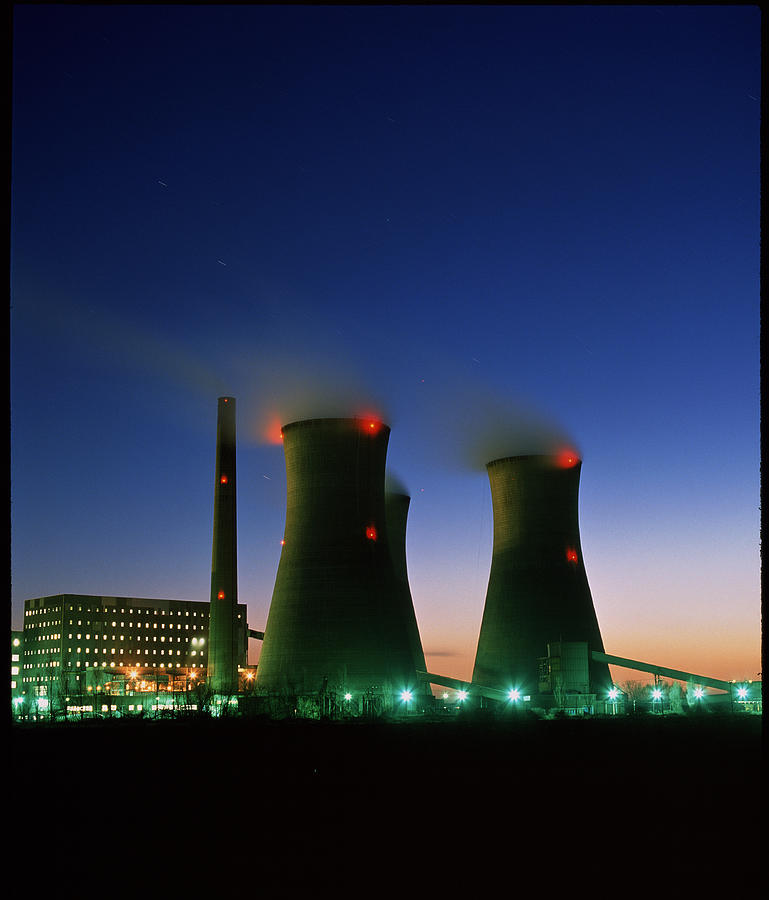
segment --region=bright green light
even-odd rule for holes
[[[468,692],[464,690],[461,690],[457,692],[457,697],[459,701],[463,701],[467,699],[468,693]]]
[[[694,694],[695,698],[700,699],[704,696],[704,690],[700,687],[698,687],[694,689]]]
[[[740,686],[737,690],[738,697],[741,699],[745,699],[748,694],[748,689],[744,686]]]
[[[611,700],[616,700],[619,692],[617,688],[613,687],[609,690],[608,695]]]
[[[654,689],[652,692],[652,696],[654,700],[658,700],[661,699],[662,693],[660,689]]]
[[[410,702],[413,698],[412,692],[408,690],[401,691],[401,700],[405,702]]]
[[[346,701],[350,701],[352,698],[352,694],[348,692],[346,694],[345,692],[344,699]]]
[[[508,698],[513,701],[518,701],[520,698],[520,691],[517,689],[510,689],[508,693]]]

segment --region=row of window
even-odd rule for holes
[[[156,665],[152,664],[149,668],[171,669],[175,668],[182,669],[199,669],[203,670],[207,667],[202,659],[199,665],[195,663],[188,665],[176,662],[162,662]],[[27,683],[34,683],[47,682],[51,679],[45,675],[28,675],[21,678],[22,682]],[[94,661],[93,663],[85,663],[84,668],[105,668],[109,665],[110,670],[116,668],[115,663],[99,662]],[[130,662],[125,662],[121,661],[117,667],[131,669],[132,667],[147,668],[146,664],[140,661]],[[81,667],[81,664],[78,660],[77,667]]]
[[[121,649],[119,654],[122,660],[124,653],[139,656],[143,655],[148,656],[166,655],[166,649],[161,649],[158,654],[157,649],[146,649],[143,651],[137,648],[128,648],[125,650]],[[201,649],[200,651],[193,650],[188,653],[180,650],[175,651],[175,656],[205,656],[205,650]],[[30,662],[24,662],[23,669],[40,668],[40,663]],[[57,667],[61,665],[60,660],[53,659],[49,659],[47,663],[49,667]],[[111,655],[115,655],[118,648],[111,648]],[[168,656],[174,656],[174,651],[169,649],[167,653]],[[90,648],[85,648],[85,655],[90,654]],[[102,655],[107,655],[107,649],[102,649]],[[81,648],[77,647],[76,653],[81,653]],[[71,648],[70,649],[70,655],[73,655]],[[98,652],[94,651],[94,657]],[[78,661],[77,665],[81,665]]]
[[[183,612],[185,616],[190,616],[189,610],[169,610],[137,607],[135,610],[129,607],[127,612],[148,615],[173,615],[182,616]],[[83,611],[93,613],[115,613],[118,607],[105,607],[102,609],[98,607],[85,607],[78,605],[76,609],[72,605],[68,607],[68,611],[72,612],[76,611],[81,612]],[[54,608],[25,609],[25,617],[38,616],[53,613],[57,613],[61,611],[59,607],[52,607]],[[127,608],[120,608],[120,612],[124,614]],[[193,611],[191,615],[196,616],[198,611]],[[205,612],[201,610],[200,615],[205,616]]]

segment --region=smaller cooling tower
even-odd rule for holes
[[[238,662],[244,661],[237,625],[237,544],[236,521],[236,404],[233,397],[221,397],[218,401],[212,560],[208,649],[208,684],[216,694],[233,694],[238,688]]]
[[[283,427],[282,433],[287,475],[287,503],[284,539],[257,672],[257,684],[265,690],[305,693],[328,689],[389,694],[416,686],[413,637],[406,619],[403,586],[396,577],[388,540],[384,483],[389,428],[379,421],[350,418],[300,420]]]
[[[559,642],[587,642],[588,651],[603,651],[603,645],[582,556],[578,519],[578,496],[581,462],[575,453],[567,451],[555,456],[535,455],[509,457],[489,462],[487,468],[491,487],[494,529],[492,562],[472,681],[504,690],[515,688],[530,694],[538,693],[539,659],[548,655],[548,644]],[[611,684],[607,665],[590,661],[590,683],[593,692]]]
[[[389,490],[386,494],[386,518],[388,539],[398,590],[398,602],[400,606],[400,614],[406,624],[414,666],[417,671],[426,672],[426,664],[408,579],[406,549],[406,534],[410,497],[401,491]],[[418,690],[424,697],[430,697],[431,693],[428,683],[418,685]]]

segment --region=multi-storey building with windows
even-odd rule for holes
[[[125,708],[125,701],[111,703],[107,697],[138,697],[133,707],[141,703],[141,694],[189,694],[205,681],[207,666],[209,602],[61,594],[27,600],[25,604],[23,637],[17,682],[28,703],[33,703],[39,713],[51,707],[74,711],[82,709],[85,698],[103,696],[102,706]],[[245,605],[237,605],[237,622],[241,665],[247,666],[247,629]]]

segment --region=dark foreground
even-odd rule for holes
[[[305,879],[377,878],[414,871],[459,883],[471,876],[537,872],[539,893],[561,880],[588,878],[591,873],[622,873],[631,880],[670,877],[713,887],[714,880],[727,875],[734,890],[758,867],[759,836],[764,824],[760,717],[660,717],[574,720],[484,720],[469,716],[449,721],[353,722],[226,720],[88,722],[51,726],[33,724],[12,729],[11,810],[21,832],[38,836],[43,822],[46,847],[67,848],[78,858],[87,847],[90,864],[154,847],[160,858],[195,860],[199,853],[248,873],[255,886],[280,884],[293,897]],[[90,854],[96,840],[107,855]],[[362,882],[356,896],[372,895]]]

